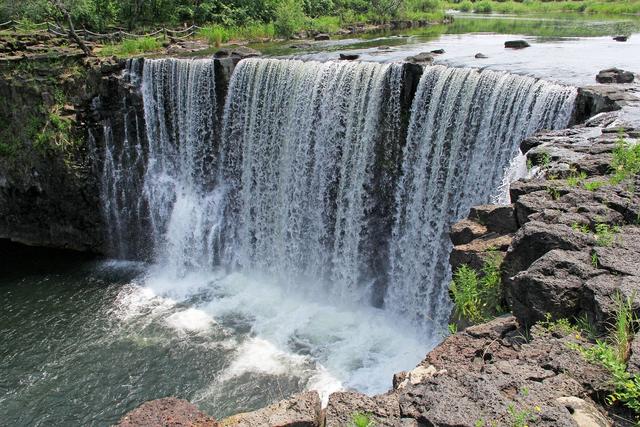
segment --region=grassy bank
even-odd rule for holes
[[[539,14],[554,13],[563,13],[567,12],[588,14],[593,15],[640,15],[640,1],[633,0],[629,1],[543,1],[535,0],[513,1],[512,0],[506,1],[482,0],[473,2],[469,0],[464,0],[457,2],[445,2],[444,4],[447,9],[457,10],[463,12],[486,13],[522,14],[533,13]]]

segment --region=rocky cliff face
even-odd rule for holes
[[[102,239],[96,179],[92,172],[89,152],[85,138],[84,119],[92,89],[87,82],[96,71],[75,57],[33,59],[29,62],[0,62],[0,96],[3,100],[0,109],[0,237],[29,245],[64,248],[88,251],[99,251]]]

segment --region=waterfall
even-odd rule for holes
[[[403,175],[396,190],[396,210],[391,242],[389,282],[385,305],[397,313],[436,327],[446,324],[451,306],[447,292],[450,279],[448,257],[452,247],[448,234],[451,225],[467,214],[471,206],[488,202],[499,189],[510,162],[519,152],[519,142],[537,130],[562,128],[568,125],[576,94],[575,89],[527,77],[500,72],[433,66],[427,68],[420,81],[413,105],[402,164]]]
[[[223,148],[225,174],[232,200],[233,229],[229,231],[226,261],[235,266],[303,280],[323,281],[330,293],[341,298],[352,299],[366,298],[364,292],[369,252],[367,222],[376,197],[372,184],[376,167],[376,145],[382,140],[383,125],[394,127],[399,119],[399,92],[402,71],[401,66],[350,62],[305,62],[293,60],[246,60],[239,64],[231,80],[225,110]]]
[[[450,277],[448,258],[451,248],[448,232],[452,223],[466,215],[472,205],[505,199],[508,180],[518,172],[519,141],[542,128],[562,128],[569,123],[576,89],[509,73],[437,66],[425,67],[410,109],[403,104],[407,70],[404,65],[347,61],[319,63],[295,60],[251,59],[240,61],[231,77],[224,105],[216,87],[215,61],[162,59],[128,63],[128,81],[141,90],[144,112],[144,123],[123,99],[125,115],[123,137],[117,141],[109,121],[104,125],[103,206],[115,254],[124,257],[147,254],[178,276],[222,266],[229,270],[263,274],[301,290],[320,291],[332,300],[373,304],[424,327],[433,339],[447,321],[450,310],[447,288]]]

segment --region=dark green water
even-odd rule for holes
[[[34,274],[19,272],[0,278],[0,425],[15,426],[42,426],[109,425],[115,422],[127,411],[147,400],[171,395],[194,400],[210,385],[215,383],[215,378],[228,362],[233,348],[220,345],[226,337],[220,328],[201,333],[178,333],[166,323],[166,319],[182,309],[182,305],[159,300],[140,302],[137,287],[131,284],[143,271],[143,265],[123,262],[80,262],[58,268],[49,268]],[[284,378],[278,378],[278,392],[256,394],[254,388],[269,388],[273,379],[257,376],[253,379],[241,378],[224,385],[220,391],[230,392],[225,400],[215,399],[215,391],[199,403],[203,409],[221,415],[241,409],[253,409],[278,398],[282,394],[300,390],[301,386]],[[242,325],[236,325],[236,335],[241,335]]]

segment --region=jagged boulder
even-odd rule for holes
[[[530,47],[530,45],[527,41],[523,40],[509,40],[504,43],[505,48],[520,49],[528,47]]]
[[[473,240],[482,236],[488,232],[487,227],[475,221],[469,219],[465,219],[458,222],[453,225],[450,232],[450,236],[451,240],[454,245],[461,245],[469,243]]]
[[[430,63],[434,61],[434,57],[432,53],[428,52],[423,52],[416,55],[407,57],[405,60],[408,62],[415,63]]]
[[[593,246],[595,240],[592,236],[573,229],[569,226],[562,224],[549,224],[538,221],[530,221],[523,225],[515,235],[512,243],[503,262],[504,280],[506,286],[510,286],[511,277],[528,269],[531,264],[548,252],[557,249],[572,251],[578,251]]]
[[[503,234],[512,233],[516,231],[518,227],[515,218],[514,205],[479,205],[471,208],[468,218],[476,221],[486,227],[488,231]]]
[[[591,265],[588,253],[555,249],[548,252],[538,259],[527,269],[518,273],[505,283],[505,291],[507,300],[514,314],[522,324],[531,325],[540,320],[544,320],[547,313],[551,313],[556,318],[575,318],[581,313],[584,290],[583,286],[586,281],[598,274],[598,270]]]
[[[322,425],[321,412],[321,401],[317,392],[313,391],[296,394],[287,399],[279,401],[269,406],[252,412],[237,414],[224,419],[219,422],[220,427],[255,427],[259,426],[266,427],[276,426],[283,427],[318,427]]]
[[[146,402],[137,408],[123,416],[115,427],[138,427],[157,426],[174,427],[185,426],[214,427],[218,426],[215,419],[203,413],[194,405],[185,400],[175,398],[174,396]]]
[[[609,375],[604,368],[589,363],[576,351],[568,349],[569,343],[587,345],[570,333],[552,332],[540,328],[534,329],[530,340],[525,339],[519,324],[513,316],[503,316],[487,323],[471,327],[448,338],[433,350],[422,363],[422,366],[432,365],[439,371],[416,384],[410,384],[398,390],[401,417],[414,418],[419,424],[428,425],[455,426],[496,425],[514,425],[516,415],[527,413],[531,425],[556,426],[576,426],[566,399],[578,395],[594,409],[592,398],[610,393]],[[607,420],[605,416],[596,409],[595,418]]]
[[[632,83],[634,80],[634,75],[632,72],[623,70],[616,68],[611,68],[609,69],[601,70],[596,76],[596,81],[599,83]]]
[[[400,408],[397,396],[391,393],[370,397],[358,392],[335,392],[330,395],[327,407],[325,411],[325,427],[337,427],[348,426],[352,424],[354,415],[359,414],[365,414],[370,417],[370,421],[377,426],[398,426],[401,422]]]

